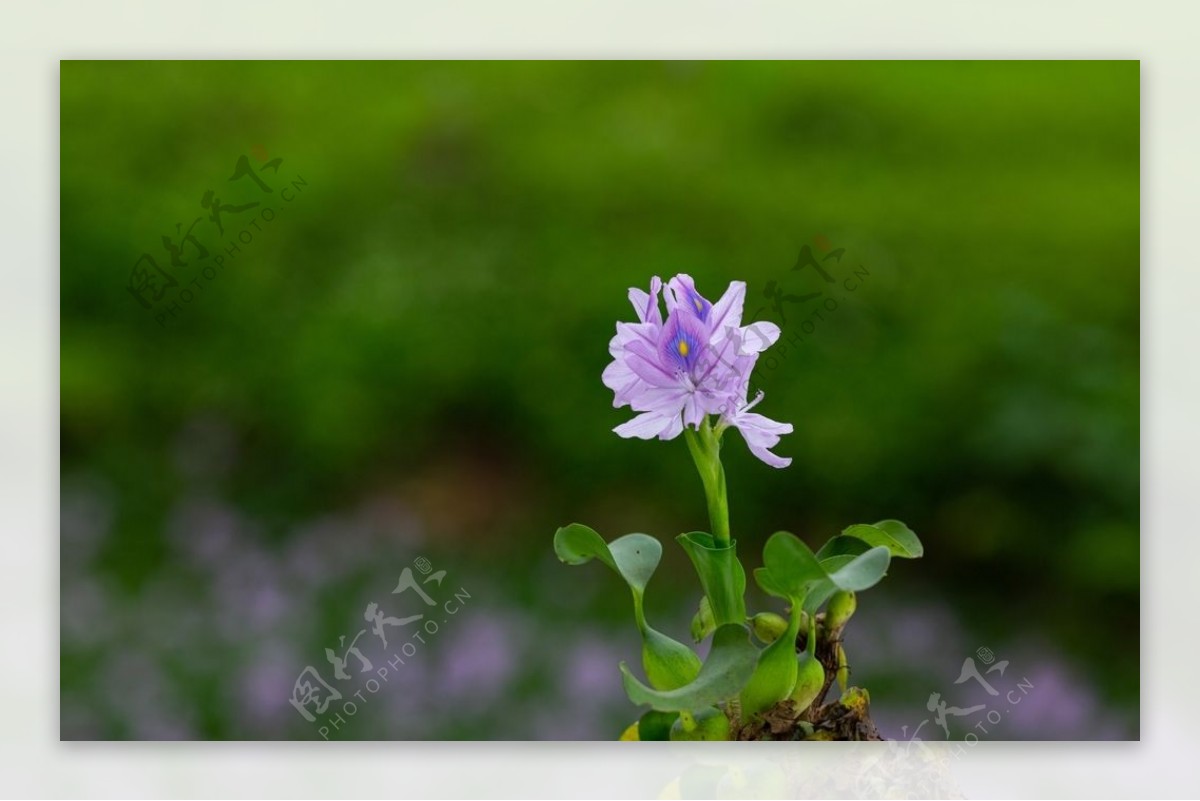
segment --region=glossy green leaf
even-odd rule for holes
[[[821,559],[821,564],[826,573],[832,573],[837,571],[853,562],[858,555],[844,554],[839,554]],[[860,553],[864,553],[871,548],[864,543],[864,550]]]
[[[651,686],[661,689],[674,689],[685,685],[695,679],[701,669],[702,664],[699,656],[686,645],[671,638],[646,624],[643,629],[643,668]]]
[[[620,664],[625,690],[635,704],[644,704],[663,712],[693,711],[718,704],[736,695],[754,673],[759,651],[750,641],[748,629],[742,624],[724,624],[714,632],[712,649],[707,660],[694,680],[687,685],[669,690],[656,690],[646,686],[634,677],[624,662]]]
[[[705,594],[709,599],[714,619],[718,625],[743,622],[746,618],[745,601],[746,578],[744,570],[736,555],[736,540],[726,547],[718,546],[711,535],[703,532],[689,532],[676,538],[691,560],[696,570]]]
[[[874,547],[855,557],[841,556],[830,557],[823,564],[828,571],[828,579],[815,583],[804,601],[804,610],[813,614],[836,590],[857,591],[868,589],[880,581],[886,573],[891,557],[888,548],[882,546]]]
[[[764,568],[756,568],[753,573],[756,582],[764,592],[776,597],[783,598],[788,598],[787,592],[782,585],[773,578],[771,573]]]
[[[883,578],[890,563],[891,555],[887,547],[875,547],[852,559],[845,565],[829,573],[829,577],[837,588],[848,591],[860,591],[872,587]]]
[[[576,565],[584,564],[594,558],[599,559],[613,569],[618,570],[607,545],[597,532],[583,524],[573,523],[557,530],[554,537],[554,549],[560,560],[567,564]]]
[[[813,584],[826,578],[827,574],[819,561],[806,544],[793,534],[780,531],[772,535],[763,548],[763,562],[765,571],[770,575],[769,584],[777,591],[771,593],[779,596],[780,589],[784,598],[803,598]]]
[[[662,547],[658,540],[645,534],[633,533],[617,538],[608,546],[617,571],[636,592],[643,593],[661,559]]]
[[[887,547],[892,556],[902,558],[920,558],[923,554],[923,546],[917,536],[904,523],[894,520],[884,520],[872,525],[860,524],[848,527],[841,533],[845,536],[857,538],[870,545]]]
[[[856,556],[869,549],[871,545],[856,537],[837,535],[829,539],[816,553],[818,560],[823,562],[831,557],[840,556]]]

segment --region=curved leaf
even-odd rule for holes
[[[583,564],[594,558],[599,559],[613,569],[618,570],[607,545],[597,532],[584,524],[572,523],[557,530],[554,537],[554,549],[559,559],[565,563],[573,565]]]
[[[813,584],[826,578],[827,573],[817,558],[803,541],[791,533],[780,531],[772,535],[764,546],[763,553],[764,568],[770,575],[770,584],[777,590],[782,590],[784,598],[804,598]]]
[[[824,562],[831,557],[848,555],[849,556],[856,556],[868,550],[871,546],[861,539],[852,536],[836,535],[826,542],[816,553],[818,560]]]
[[[651,685],[659,689],[668,690],[683,686],[694,680],[700,671],[702,666],[699,656],[687,646],[658,631],[646,623],[642,629],[643,643],[642,661],[645,674]]]
[[[771,573],[764,568],[757,568],[752,572],[757,583],[763,591],[773,596],[781,598],[788,598],[787,593],[783,586],[773,578]]]
[[[632,533],[618,538],[608,545],[617,571],[636,592],[644,593],[646,586],[656,569],[661,559],[662,547],[658,540],[646,534]]]
[[[748,630],[742,624],[724,624],[714,632],[712,649],[707,660],[694,680],[685,686],[669,690],[653,690],[634,677],[624,662],[620,664],[623,682],[627,695],[636,704],[644,704],[663,712],[693,711],[718,704],[736,695],[754,673],[759,651],[750,641]]]
[[[902,522],[895,520],[884,520],[872,525],[860,524],[851,526],[843,530],[843,536],[854,537],[872,546],[882,546],[887,548],[892,556],[903,558],[920,558],[923,554],[923,546],[915,534]]]
[[[870,588],[883,578],[890,563],[891,554],[886,547],[876,546],[855,557],[841,556],[830,557],[823,564],[829,572],[827,579],[815,584],[804,601],[804,610],[813,614],[836,590],[858,591]]]

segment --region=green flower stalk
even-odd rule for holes
[[[706,417],[699,430],[685,429],[685,439],[704,487],[713,540],[719,547],[729,547],[731,538],[726,483],[724,469],[720,459],[720,434],[715,431]]]

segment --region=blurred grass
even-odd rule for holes
[[[179,568],[161,533],[170,510],[197,480],[180,466],[180,434],[196,419],[220,419],[233,433],[237,459],[203,486],[262,522],[268,538],[376,492],[398,492],[447,548],[501,567],[512,598],[533,602],[520,566],[546,557],[554,527],[579,518],[610,536],[639,529],[664,537],[704,526],[702,497],[681,444],[626,442],[610,432],[624,418],[599,380],[615,319],[630,317],[624,292],[656,275],[690,272],[710,298],[735,279],[748,281],[752,310],[770,280],[797,294],[826,288],[811,271],[791,272],[800,248],[822,235],[846,251],[838,280],[861,264],[869,274],[801,344],[779,352],[779,367],[762,376],[764,414],[796,425],[778,452],[797,457],[791,469],[773,472],[748,456],[738,441],[726,448],[734,526],[752,555],[767,533],[784,527],[816,540],[851,523],[898,516],[923,536],[929,557],[888,578],[901,590],[938,597],[991,637],[1031,630],[1059,643],[1091,671],[1106,700],[1136,721],[1138,654],[1114,651],[1112,632],[1138,630],[1139,69],[1136,62],[503,63],[176,63],[62,62],[61,433],[63,475],[102,475],[117,499],[112,528],[89,570],[109,577],[133,597],[154,577]],[[259,146],[282,160],[279,182],[302,176],[308,186],[164,329],[124,291],[131,264],[179,222],[201,215],[200,194],[223,185],[237,157]],[[63,684],[86,686],[87,667],[69,670],[65,645]],[[789,306],[788,335],[809,313]],[[209,250],[223,247],[207,220]],[[555,612],[528,605],[533,621]]]

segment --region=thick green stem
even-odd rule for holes
[[[733,542],[731,537],[725,476],[720,457],[720,431],[715,431],[707,417],[698,429],[685,428],[685,438],[704,487],[711,527],[711,546],[689,542],[689,553],[697,567],[717,625],[734,622],[741,623],[745,617],[744,591],[746,586],[744,572],[733,551]]]
[[[720,546],[728,546],[731,540],[725,475],[720,459],[720,436],[714,431],[706,418],[698,431],[689,428],[685,429],[685,437],[694,462],[699,473],[705,490],[712,535],[716,544]]]

